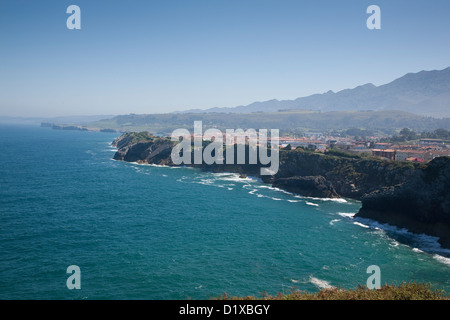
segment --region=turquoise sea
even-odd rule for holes
[[[60,131],[34,126],[1,125],[0,134],[0,299],[206,299],[224,294],[241,296],[288,292],[293,288],[314,292],[323,287],[355,288],[358,284],[365,285],[368,277],[367,268],[372,265],[380,266],[382,283],[395,284],[405,281],[427,282],[450,293],[450,250],[441,249],[434,238],[411,233],[367,220],[357,220],[352,217],[361,205],[358,201],[307,198],[288,193],[265,184],[254,178],[240,179],[234,174],[215,174],[189,168],[175,168],[133,164],[111,160],[115,150],[109,145],[118,134],[71,131]],[[68,290],[66,268],[75,264],[81,269],[81,290]]]

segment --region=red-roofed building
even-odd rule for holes
[[[405,150],[397,150],[396,153],[395,160],[400,161],[406,161],[408,157],[409,158],[419,158],[425,160],[423,161],[428,161],[432,160],[432,156],[431,152],[427,151],[417,150],[407,149]]]
[[[412,157],[411,158],[407,158],[405,159],[406,161],[417,162],[426,162],[422,159],[420,158],[416,158]]]
[[[391,160],[395,160],[396,156],[396,151],[392,149],[372,149],[372,154],[374,157],[378,157],[387,159]]]

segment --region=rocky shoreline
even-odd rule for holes
[[[260,165],[236,164],[190,165],[190,166],[214,172],[229,172],[258,177],[264,182],[287,191],[306,196],[325,198],[337,198],[342,197],[360,200],[363,205],[355,217],[364,217],[410,230],[415,233],[423,233],[440,238],[439,242],[443,247],[450,248],[450,157],[437,158],[427,164],[388,161],[370,158],[348,157],[340,155],[316,153],[302,150],[280,150],[280,162],[279,171],[273,176],[260,176]],[[155,137],[146,133],[126,133],[115,139],[112,145],[118,149],[114,156],[115,160],[161,165],[174,166],[170,156],[174,143],[168,138]]]

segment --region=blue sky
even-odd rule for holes
[[[307,0],[146,0],[111,1],[91,0],[0,0],[0,116],[47,116],[170,112],[194,108],[231,107],[272,99],[290,99],[330,90],[337,91],[371,82],[377,85],[387,83],[409,72],[442,69],[450,66],[450,0],[370,0]],[[373,3],[381,8],[382,30],[368,30],[366,8]],[[73,3],[81,8],[81,30],[68,30],[66,8]]]

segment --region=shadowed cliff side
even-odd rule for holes
[[[283,150],[280,153],[280,164],[278,173],[273,177],[265,178],[266,182],[276,183],[282,178],[316,176],[324,177],[325,179],[340,197],[345,197],[360,200],[364,195],[384,187],[388,187],[402,184],[409,179],[415,170],[423,165],[414,163],[388,161],[372,158],[365,158],[354,155],[349,155],[330,152],[325,154],[306,151],[298,149],[289,151]],[[282,184],[277,183],[280,188]]]
[[[370,218],[382,222],[406,228],[410,231],[417,233],[423,233],[439,237],[441,245],[446,247],[450,247],[450,157],[439,157],[430,162],[425,168],[416,170],[411,178],[401,185],[390,187],[385,187],[366,195],[362,199],[362,207],[356,216],[361,217]]]

